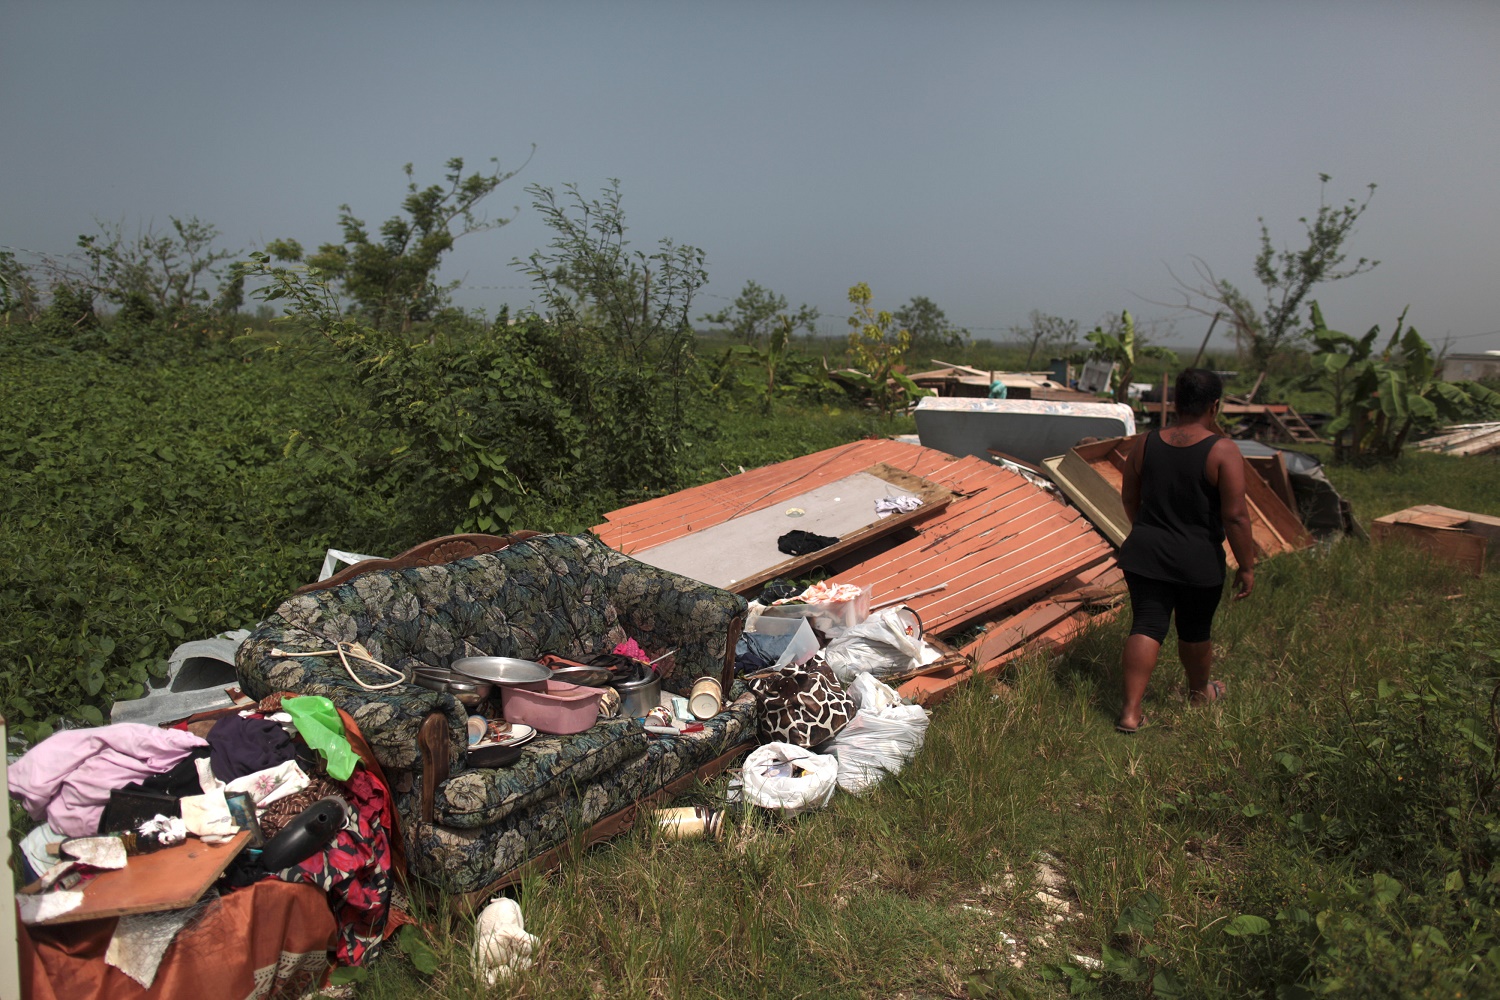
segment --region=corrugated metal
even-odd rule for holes
[[[871,587],[875,604],[945,583],[945,590],[908,601],[935,635],[946,634],[1033,594],[1044,592],[1083,570],[1113,559],[1114,549],[1076,510],[1017,475],[976,457],[958,459],[935,450],[886,438],[856,442],[755,470],[615,511],[594,531],[608,544],[629,554],[788,499],[881,462],[926,478],[960,494],[947,508],[913,525],[917,537],[871,556],[832,579]]]

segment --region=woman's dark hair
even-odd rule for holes
[[[1207,412],[1223,396],[1223,382],[1219,375],[1211,371],[1197,368],[1189,368],[1180,373],[1176,382],[1174,403],[1178,416],[1197,417]]]

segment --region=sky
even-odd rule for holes
[[[0,241],[28,255],[65,253],[101,219],[134,231],[192,215],[218,226],[224,248],[247,251],[284,236],[310,247],[337,238],[341,203],[374,227],[398,210],[408,162],[422,184],[438,181],[449,157],[524,169],[483,203],[491,216],[516,216],[507,226],[461,239],[442,270],[465,308],[524,307],[537,299],[514,263],[549,241],[525,185],[576,185],[589,194],[618,177],[633,245],[649,251],[662,236],[705,249],[710,278],[694,313],[726,307],[748,279],[823,312],[822,333],[843,331],[849,285],[867,281],[884,309],[926,295],[975,336],[1001,339],[1035,309],[1092,325],[1123,309],[1164,325],[1161,340],[1196,345],[1209,321],[1167,305],[1199,259],[1260,302],[1253,266],[1263,217],[1277,247],[1300,245],[1301,217],[1378,188],[1346,249],[1380,266],[1316,292],[1330,326],[1359,334],[1376,322],[1389,331],[1401,309],[1429,340],[1458,352],[1500,348],[1500,61],[1500,4],[1489,2],[1114,0],[1107,2],[615,2],[243,3],[92,0],[9,0],[0,7]]]

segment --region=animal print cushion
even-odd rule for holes
[[[760,734],[764,741],[777,741],[810,748],[828,741],[848,723],[855,710],[853,702],[833,678],[819,670],[805,666],[794,666],[754,673],[744,679],[760,703]]]

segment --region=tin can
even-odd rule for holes
[[[703,837],[718,839],[722,837],[723,832],[724,812],[703,807],[682,807],[657,811],[656,820],[658,828],[666,839],[677,840],[697,839]]]
[[[698,678],[693,684],[689,701],[690,708],[694,717],[700,720],[707,720],[719,714],[723,709],[721,684],[717,678],[705,675]]]
[[[611,719],[617,717],[621,710],[621,698],[618,691],[611,687],[607,687],[602,690],[598,708],[598,714],[599,718]]]

